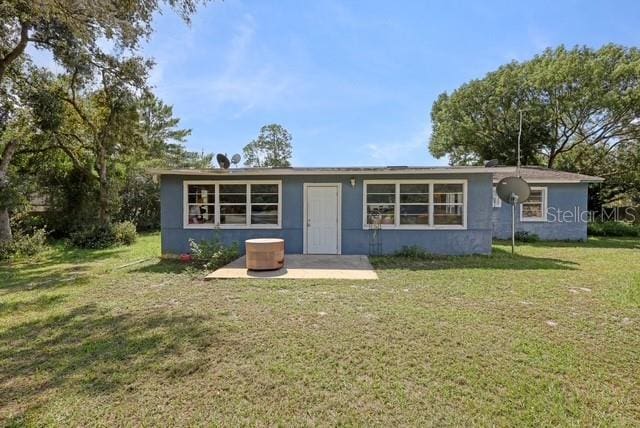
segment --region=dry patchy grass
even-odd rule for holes
[[[0,419],[9,425],[565,425],[638,425],[640,421],[640,252],[637,240],[597,239],[586,244],[544,243],[522,246],[518,257],[510,258],[505,245],[497,244],[492,257],[461,257],[418,260],[383,258],[373,260],[380,277],[379,281],[271,280],[223,280],[206,282],[180,264],[157,261],[158,235],[144,236],[134,247],[97,251],[66,251],[60,246],[38,260],[0,267]],[[121,267],[142,258],[142,263]]]

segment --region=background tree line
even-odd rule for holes
[[[188,22],[197,5],[196,0],[168,0],[164,3],[139,1],[123,2],[29,1],[13,0],[0,4],[0,117],[0,243],[12,241],[12,225],[20,217],[15,215],[28,204],[28,197],[35,192],[46,196],[50,208],[44,221],[58,234],[65,235],[79,229],[97,226],[105,228],[117,221],[132,220],[141,228],[153,228],[159,225],[158,188],[143,171],[150,166],[181,167],[209,167],[213,157],[186,151],[182,144],[191,131],[180,128],[171,108],[155,97],[147,82],[152,60],[139,56],[139,44],[152,33],[152,16],[166,4]],[[29,46],[49,52],[62,71],[56,73],[34,64],[28,53]]]

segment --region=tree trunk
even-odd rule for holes
[[[547,168],[553,168],[557,154],[554,149],[549,155],[547,163]]]
[[[14,62],[24,51],[28,42],[29,24],[21,21],[20,38],[16,46],[0,60],[0,84],[4,78],[5,73],[10,64]],[[18,144],[19,143],[14,140],[8,142],[4,150],[0,159],[0,193],[9,185],[8,180],[8,169]],[[10,217],[8,207],[0,207],[0,243],[9,242],[13,239],[10,223]]]
[[[99,176],[99,224],[105,226],[111,222],[110,214],[108,181],[107,168],[107,155],[104,146],[100,146],[97,163]]]
[[[12,236],[12,232],[10,224],[10,219],[9,212],[7,208],[0,208],[0,243],[4,243],[12,241],[13,237]]]
[[[12,140],[7,143],[0,159],[0,193],[5,191],[9,187],[8,178],[8,170],[10,163],[17,148],[18,144],[18,140]],[[0,243],[10,242],[13,238],[10,223],[9,207],[0,207]]]

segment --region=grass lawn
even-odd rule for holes
[[[373,260],[380,277],[379,281],[281,280],[222,280],[205,282],[178,263],[158,261],[159,235],[144,235],[135,246],[98,251],[66,251],[60,246],[34,261],[0,265],[0,424],[17,425],[268,425],[640,425],[640,240],[595,239],[586,244],[543,243],[520,246],[520,256],[510,258],[507,244],[496,244],[493,256],[415,260],[383,258]]]

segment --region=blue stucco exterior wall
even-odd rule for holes
[[[162,253],[167,255],[189,252],[188,239],[207,240],[216,234],[227,244],[236,241],[240,242],[241,251],[244,252],[244,239],[262,237],[277,237],[285,239],[285,253],[296,254],[303,253],[303,222],[304,210],[303,203],[304,183],[342,183],[342,254],[369,254],[370,231],[363,229],[363,181],[378,179],[466,179],[468,188],[467,217],[467,229],[461,230],[380,230],[382,253],[392,253],[408,245],[417,245],[434,254],[490,254],[493,228],[491,222],[492,208],[491,204],[492,186],[491,174],[461,174],[439,175],[386,175],[382,176],[326,175],[314,176],[304,175],[270,176],[263,179],[269,181],[282,180],[282,229],[183,229],[183,180],[210,180],[223,181],[226,177],[212,176],[185,176],[165,175],[161,177],[161,221]],[[356,177],[356,187],[351,187],[350,177]],[[259,177],[251,176],[247,180],[260,181]],[[239,176],[234,175],[231,180],[242,180]]]
[[[587,239],[587,224],[586,220],[588,192],[588,184],[584,183],[573,184],[534,184],[533,187],[547,187],[547,221],[539,222],[520,222],[519,206],[516,210],[516,231],[523,231],[537,234],[542,240],[560,240],[583,241]],[[511,239],[511,205],[503,202],[502,207],[493,209],[493,236],[498,239]]]

